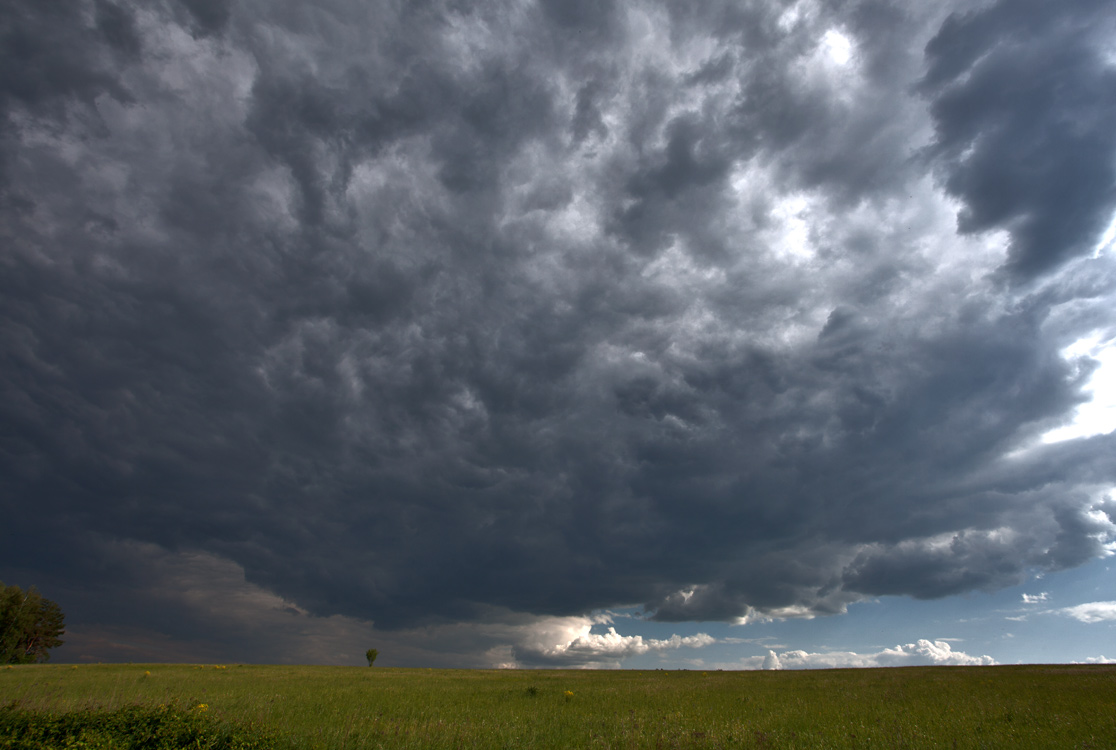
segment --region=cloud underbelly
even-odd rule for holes
[[[2,52],[0,84],[0,341],[0,494],[7,499],[0,562],[100,581],[86,562],[118,542],[209,555],[242,569],[251,585],[315,617],[345,616],[391,630],[483,621],[494,611],[567,618],[612,606],[639,605],[656,620],[748,621],[842,613],[850,602],[881,596],[939,597],[998,588],[1110,554],[1116,517],[1113,432],[1043,443],[1087,401],[1089,377],[1106,349],[1066,360],[1073,342],[1113,340],[1113,253],[1096,249],[1115,207],[1108,19],[1098,2],[993,4],[984,9],[848,9],[702,6],[685,12],[669,3],[488,4],[423,11],[343,1],[301,10],[287,4],[79,2],[55,12],[20,0],[12,21],[26,47]],[[522,653],[537,662],[678,645],[587,631]]]

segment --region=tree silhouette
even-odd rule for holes
[[[7,664],[35,663],[49,660],[49,649],[62,645],[63,641],[58,637],[64,633],[64,615],[56,603],[42,597],[34,586],[24,592],[17,586],[6,586],[0,581],[0,663]]]

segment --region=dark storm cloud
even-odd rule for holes
[[[233,0],[177,0],[180,6],[184,7],[190,15],[193,27],[198,32],[204,35],[216,33],[223,29],[230,19]]]
[[[1063,3],[1001,2],[980,11],[951,15],[927,47],[929,69],[920,86],[930,96],[937,137],[932,150],[942,159],[947,190],[966,203],[957,220],[961,232],[979,232],[997,228],[1007,230],[1012,236],[1010,270],[1027,278],[1055,267],[1068,258],[1092,253],[1097,239],[1111,220],[1116,194],[1116,133],[1111,126],[1116,112],[1116,69],[1112,64],[1111,41],[1116,25],[1107,3],[1090,0]]]
[[[1016,583],[1030,570],[1069,567],[1101,554],[1111,527],[1111,436],[1029,448],[1080,404],[1090,365],[1058,354],[1081,335],[1111,328],[1112,260],[1069,263],[1097,239],[1114,201],[1099,188],[1112,163],[1102,90],[1110,73],[1093,41],[1100,6],[1030,7],[1018,20],[997,7],[966,16],[871,2],[829,13],[810,5],[524,4],[184,3],[96,3],[16,3],[5,28],[3,79],[2,476],[6,524],[0,531],[0,578],[56,580],[107,639],[133,611],[128,591],[161,601],[161,613],[134,618],[148,631],[187,642],[206,626],[240,633],[254,608],[294,607],[301,620],[269,615],[275,640],[227,638],[261,657],[312,620],[341,639],[373,620],[378,628],[441,628],[442,637],[488,653],[496,635],[447,636],[456,622],[498,623],[525,661],[593,662],[607,645],[567,629],[556,642],[523,640],[534,616],[577,617],[599,608],[638,603],[662,621],[838,613],[852,600],[886,594],[934,597]],[[1008,267],[1048,276],[1026,296],[995,285],[1004,252],[982,229],[1009,231]],[[1012,88],[1029,52],[1059,60],[1069,83]],[[222,618],[201,603],[209,569],[214,597],[241,598],[240,615]],[[950,203],[936,193],[925,158],[964,207],[957,237]],[[1038,170],[1024,174],[1006,152],[1024,140]],[[996,181],[1012,184],[1007,213],[987,208]]]
[[[110,48],[134,53],[136,45],[129,12],[109,3],[98,3],[93,10],[97,23],[91,27],[85,23],[85,13],[91,9],[64,2],[46,2],[40,4],[14,3],[6,12],[0,28],[0,38],[4,39],[3,52],[4,65],[0,86],[7,108],[12,100],[29,105],[38,105],[59,97],[69,97],[86,102],[103,91],[119,92],[119,88],[105,64],[99,42],[107,42]]]

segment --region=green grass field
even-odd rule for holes
[[[636,671],[470,671],[342,667],[143,665],[39,665],[0,668],[0,703],[12,715],[38,711],[55,715],[139,705],[156,708],[163,705],[219,725],[261,730],[277,748],[855,748],[1116,747],[1116,666],[948,667],[768,672]]]

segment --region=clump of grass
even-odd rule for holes
[[[216,721],[206,716],[204,708],[184,709],[173,706],[127,706],[113,710],[91,709],[62,713],[33,710],[21,710],[15,701],[0,708],[0,747],[22,750],[55,750],[59,748],[83,748],[87,750],[179,750],[183,748],[197,748],[201,750],[265,750],[274,744],[273,740],[259,729],[241,727]]]

